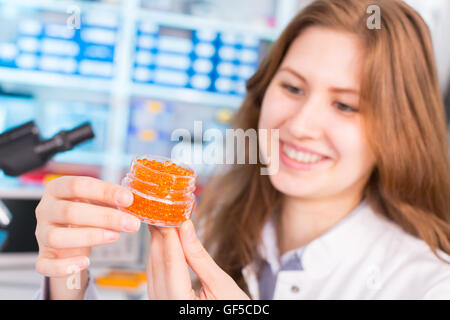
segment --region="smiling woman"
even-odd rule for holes
[[[148,295],[152,299],[407,299],[450,298],[450,170],[445,115],[438,85],[431,41],[427,26],[418,14],[401,0],[379,0],[382,29],[367,29],[367,10],[373,0],[317,0],[297,15],[274,44],[256,73],[247,83],[247,95],[234,120],[233,128],[258,131],[258,146],[265,161],[254,164],[236,164],[228,171],[217,176],[204,190],[194,218],[199,224],[195,229],[191,220],[184,221],[179,229],[150,226],[151,240],[147,272]],[[130,191],[114,184],[87,177],[63,177],[50,181],[36,211],[37,222],[36,235],[40,249],[36,269],[49,278],[48,298],[86,298],[94,287],[87,274],[90,247],[116,242],[122,232],[137,232],[140,221],[114,208],[130,206],[134,200]],[[64,287],[69,267],[74,265],[83,270],[81,290],[73,292]],[[279,132],[279,142],[261,132]],[[192,284],[189,265],[199,280]],[[196,235],[196,228],[201,231],[205,248]]]
[[[259,175],[261,165],[237,165],[225,175],[219,175],[206,190],[195,219],[204,227],[204,241],[217,263],[243,288],[254,297],[279,298],[291,296],[282,292],[286,283],[310,279],[308,270],[287,281],[282,273],[284,259],[294,251],[299,257],[304,250],[304,266],[312,264],[311,256],[329,255],[321,263],[335,266],[332,256],[348,255],[348,260],[341,259],[340,271],[326,278],[336,284],[336,290],[303,289],[300,296],[307,298],[415,298],[450,296],[450,168],[444,108],[438,84],[429,30],[420,15],[402,1],[377,1],[381,11],[381,29],[368,29],[366,9],[372,1],[358,0],[317,0],[299,13],[286,28],[247,85],[247,96],[234,121],[234,128],[251,129],[280,129],[280,162],[278,173],[270,176]],[[375,291],[364,291],[356,284],[362,270],[381,270],[377,274],[392,277],[390,282],[376,287]],[[361,206],[369,210],[370,215],[361,214]],[[434,289],[433,282],[447,283]],[[427,263],[430,269],[418,271]],[[409,282],[421,283],[413,288]],[[403,267],[416,272],[404,272]]]

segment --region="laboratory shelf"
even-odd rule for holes
[[[194,28],[203,28],[214,29],[218,31],[231,31],[242,32],[244,29],[247,34],[256,35],[262,39],[272,41],[279,35],[279,31],[276,27],[252,26],[230,22],[210,19],[202,17],[193,16],[185,14],[171,13],[155,10],[138,8],[138,19],[160,23],[166,26],[170,26],[176,28],[189,29]],[[85,11],[109,12],[120,13],[121,4],[95,3],[96,2],[80,1],[42,0],[38,1],[34,0],[0,0],[0,4],[9,5],[20,7],[64,12],[68,13],[68,9],[75,7]]]
[[[42,196],[44,192],[44,187],[42,186],[18,186],[13,188],[0,186],[0,198],[3,199],[40,199]]]
[[[49,87],[57,89],[73,89],[96,93],[110,93],[111,89],[111,81],[93,78],[84,77],[72,75],[68,75],[39,71],[27,70],[12,68],[0,67],[0,83],[6,84],[11,83],[22,85],[29,85],[39,87]]]
[[[77,1],[67,0],[63,1],[59,0],[12,0],[0,0],[0,5],[9,5],[26,8],[35,9],[64,12],[68,13],[68,9],[75,7],[85,10],[105,12],[106,11],[119,13],[120,9],[120,5],[111,4],[105,3],[99,3],[87,1]]]
[[[30,71],[12,68],[0,67],[0,82],[4,84],[9,84],[26,85],[36,87],[47,87],[61,89],[84,91],[88,93],[94,93],[111,94],[112,89],[112,81],[71,75],[67,75],[38,71]],[[243,96],[225,94],[210,92],[203,92],[198,90],[186,88],[172,88],[164,86],[152,84],[148,84],[130,83],[131,89],[130,95],[139,97],[191,103],[222,107],[226,106],[235,109],[239,108],[243,100]]]
[[[280,32],[277,28],[273,27],[255,26],[236,23],[210,19],[202,17],[193,16],[182,14],[162,12],[146,9],[140,9],[138,15],[139,19],[143,21],[151,21],[153,23],[180,29],[205,29],[217,31],[221,31],[243,33],[254,36],[264,40],[272,41],[276,39]]]
[[[244,99],[240,96],[209,92],[203,92],[198,90],[186,88],[172,88],[150,84],[139,84],[137,83],[132,85],[131,94],[135,96],[146,98],[158,99],[177,102],[182,102],[205,105],[216,107],[229,107],[235,109],[239,108],[243,100]]]

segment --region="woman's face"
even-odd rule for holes
[[[375,165],[375,160],[367,142],[359,111],[359,92],[360,74],[363,56],[363,48],[357,37],[351,34],[318,27],[310,27],[302,32],[291,45],[276,74],[269,85],[263,100],[258,129],[279,129],[279,163],[278,172],[269,176],[275,188],[286,195],[294,197],[311,198],[332,197],[362,191]]]

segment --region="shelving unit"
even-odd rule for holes
[[[220,21],[214,21],[200,17],[189,16],[181,14],[167,13],[156,12],[145,9],[140,9],[138,15],[138,19],[151,21],[157,23],[161,23],[166,26],[183,29],[190,29],[194,26],[199,29],[202,28],[219,31],[236,32],[241,32],[243,30],[250,35],[254,35],[264,40],[272,41],[277,37],[279,30],[276,28],[264,27],[246,26],[246,25]],[[282,0],[280,3],[287,2]],[[295,2],[289,1],[293,4]]]
[[[11,11],[36,10],[66,14],[68,18],[72,12],[68,9],[79,8],[80,14],[92,12],[100,14],[111,14],[117,16],[119,24],[114,55],[114,76],[110,79],[99,79],[74,75],[0,67],[0,82],[4,88],[25,88],[37,96],[57,94],[62,95],[66,92],[84,99],[100,95],[104,97],[109,107],[106,152],[99,153],[76,150],[57,155],[53,160],[63,162],[98,165],[102,166],[102,180],[117,182],[120,180],[123,168],[129,165],[130,155],[125,152],[128,124],[130,113],[130,102],[133,97],[147,98],[164,101],[171,101],[216,107],[239,108],[243,96],[196,90],[188,88],[175,88],[148,83],[138,83],[133,80],[134,58],[139,22],[148,21],[161,26],[188,30],[201,29],[217,32],[239,32],[266,41],[274,41],[283,26],[287,23],[298,8],[298,1],[290,0],[276,0],[276,19],[277,25],[273,27],[259,27],[180,14],[142,9],[140,0],[123,0],[116,4],[97,3],[80,1],[35,0],[0,0],[0,5]],[[9,187],[0,187],[0,197],[23,198],[40,198],[43,188],[25,186]],[[83,19],[80,26],[83,27]]]
[[[47,72],[23,70],[10,68],[0,67],[0,83],[8,84],[27,85],[37,87],[37,88],[44,87],[55,89],[69,90],[77,90],[89,93],[100,93],[111,94],[111,82],[99,79],[87,79],[82,77],[76,76],[59,74]]]
[[[12,188],[8,187],[2,187],[0,188],[0,192],[1,198],[8,199],[40,199],[42,196],[44,191],[42,187],[41,187],[19,186],[21,187],[16,187]]]
[[[15,7],[29,8],[36,9],[40,9],[52,11],[67,12],[68,8],[76,6],[83,10],[93,10],[101,12],[107,11],[112,12],[119,13],[120,9],[119,5],[104,3],[92,2],[84,1],[76,0],[78,1],[64,0],[63,1],[57,0],[38,0],[40,1],[32,0],[0,0],[0,4],[4,4],[11,5]]]
[[[136,83],[132,85],[131,92],[133,96],[154,98],[162,100],[167,100],[203,104],[213,106],[226,106],[235,109],[239,107],[242,101],[240,97],[222,94],[218,93],[202,92],[190,89],[176,89],[176,95],[174,95],[174,89],[148,84]]]

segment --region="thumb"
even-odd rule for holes
[[[187,220],[180,226],[180,237],[185,256],[190,266],[199,278],[204,286],[211,291],[217,293],[217,289],[221,291],[229,286],[230,280],[233,281],[232,278],[219,267],[208,253],[201,243],[196,234],[193,224],[191,220]]]

